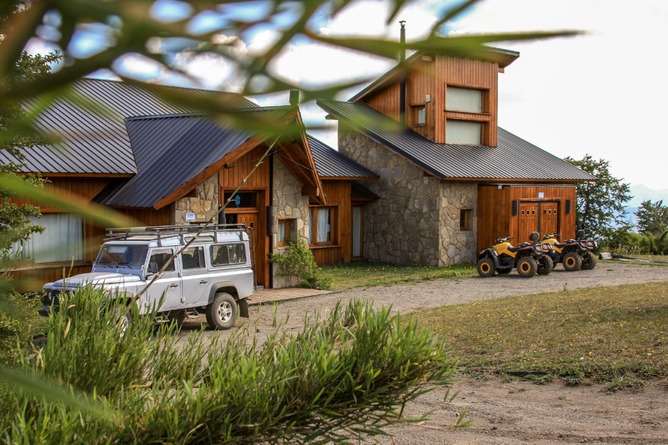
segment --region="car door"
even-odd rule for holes
[[[150,254],[148,271],[153,273],[149,275],[147,280],[149,284],[155,276],[154,273],[160,270],[169,262],[162,275],[152,282],[146,292],[149,309],[159,305],[160,311],[164,311],[179,308],[182,304],[182,280],[177,269],[177,261],[169,261],[174,253],[173,248],[161,247],[151,249]]]
[[[204,246],[190,246],[181,253],[182,277],[182,299],[185,307],[195,307],[205,305],[208,303],[209,276],[206,268],[205,259]]]

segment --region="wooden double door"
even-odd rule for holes
[[[531,232],[537,231],[542,238],[543,235],[555,232],[559,232],[560,221],[559,220],[559,207],[560,203],[557,201],[520,201],[518,212],[519,217],[518,226],[518,238],[514,241],[517,243],[528,241],[530,236]]]

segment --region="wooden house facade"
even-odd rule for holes
[[[197,224],[205,222],[242,223],[252,230],[254,262],[257,284],[263,287],[282,287],[289,284],[269,261],[271,253],[280,253],[291,240],[308,239],[319,264],[350,262],[353,255],[351,224],[353,201],[357,206],[365,204],[354,198],[352,189],[363,187],[357,182],[374,179],[376,175],[305,133],[298,108],[294,105],[282,107],[259,107],[238,95],[189,89],[193,95],[220,95],[219,99],[260,121],[266,119],[289,130],[277,139],[227,126],[210,117],[166,104],[146,90],[119,82],[85,79],[74,84],[74,93],[99,103],[111,112],[107,115],[95,115],[63,98],[40,117],[39,126],[61,137],[60,147],[36,146],[25,150],[24,173],[41,173],[54,193],[73,202],[103,204],[135,220],[138,226]],[[88,271],[104,238],[105,230],[77,216],[64,213],[57,209],[42,207],[42,217],[35,222],[47,229],[19,247],[22,254],[35,260],[31,265],[14,271],[16,276],[33,279],[23,288],[38,289],[45,282]],[[13,161],[0,152],[0,162]]]
[[[490,48],[488,54],[470,59],[416,53],[405,61],[409,69],[393,69],[346,102],[318,101],[319,105],[339,122],[339,151],[378,174],[380,178],[368,186],[380,199],[365,208],[364,226],[371,235],[365,237],[364,254],[367,258],[400,263],[418,263],[439,266],[475,261],[478,250],[491,244],[496,238],[510,236],[517,242],[526,241],[533,230],[542,234],[557,232],[564,238],[575,237],[576,184],[596,178],[498,126],[498,75],[520,55],[515,52]]]

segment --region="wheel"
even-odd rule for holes
[[[595,268],[597,263],[596,255],[595,255],[591,252],[586,252],[582,257],[581,269],[584,270],[591,270]]]
[[[231,328],[235,323],[237,315],[237,304],[234,298],[229,293],[217,293],[211,303],[206,308],[206,317],[208,325],[213,329],[224,330]]]
[[[547,275],[551,273],[554,267],[554,263],[551,257],[547,256],[548,255],[544,255],[538,259],[537,264],[537,274],[542,275]]]
[[[529,256],[524,256],[518,260],[517,265],[517,269],[520,276],[524,278],[530,278],[534,276],[537,272],[537,262],[533,257]]]
[[[565,270],[570,271],[576,271],[580,270],[582,264],[582,260],[580,256],[575,252],[568,252],[563,256],[562,261]]]
[[[485,278],[493,276],[495,272],[495,264],[493,259],[489,257],[484,257],[479,260],[477,264],[477,270],[480,276]]]
[[[505,275],[509,274],[512,270],[511,268],[500,268],[496,269],[496,271],[499,275]]]

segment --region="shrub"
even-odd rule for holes
[[[321,276],[320,269],[315,260],[314,256],[307,243],[304,239],[299,239],[295,242],[290,242],[287,246],[282,254],[273,254],[269,257],[271,262],[279,265],[278,276],[294,277],[300,280],[300,286],[303,287],[319,289],[328,289],[331,284],[330,280],[326,279]]]

